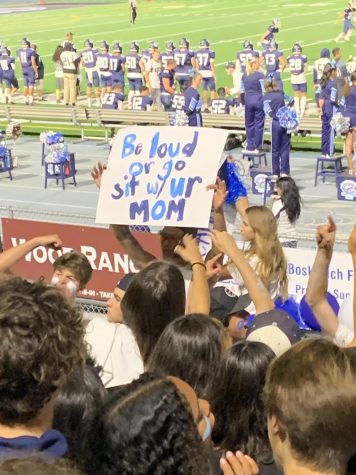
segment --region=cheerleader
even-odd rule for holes
[[[341,101],[344,106],[344,110],[343,115],[350,118],[350,129],[346,136],[345,145],[345,149],[348,166],[350,175],[356,175],[356,168],[353,163],[353,154],[355,149],[354,144],[354,136],[356,133],[356,72],[353,72],[351,76],[351,84],[346,84],[343,89],[343,97]]]
[[[336,75],[336,68],[330,64],[326,64],[323,74],[320,80],[319,99],[319,110],[322,123],[321,152],[322,156],[328,158],[334,153],[334,130],[331,125],[331,121],[337,105],[337,86],[335,81]]]
[[[285,106],[285,98],[289,99],[289,105],[292,105],[293,99],[286,95],[281,91],[279,90],[277,80],[270,76],[266,79],[264,87],[266,92],[263,97],[263,107],[265,114],[270,116],[271,120],[272,152],[272,167],[273,181],[276,181],[279,176],[286,177],[290,176],[290,150],[291,136],[287,129],[281,126],[277,114],[280,109]]]
[[[246,71],[242,77],[240,93],[241,91],[241,103],[245,105],[245,114],[246,136],[247,142],[246,151],[257,153],[262,149],[263,142],[264,124],[263,95],[263,90],[264,74],[259,69],[259,58],[253,58],[246,64]]]

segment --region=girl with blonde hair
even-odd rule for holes
[[[241,237],[248,246],[243,250],[244,256],[254,270],[260,282],[269,292],[273,299],[280,297],[285,300],[288,295],[287,263],[277,232],[277,221],[270,209],[264,206],[252,206],[247,209],[240,228]],[[228,271],[238,287],[240,296],[248,293],[240,273],[234,264],[230,263],[226,266]],[[252,303],[245,310],[250,313],[254,313],[255,309]]]

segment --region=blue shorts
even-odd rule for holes
[[[89,80],[89,77],[87,72],[86,74],[86,83],[87,87],[99,87],[100,85],[100,79],[99,74],[97,71],[93,71],[95,72],[92,72],[92,81]]]
[[[130,78],[128,79],[129,85],[129,89],[132,91],[139,91],[141,88],[143,84],[143,80],[140,78],[130,79]]]
[[[161,100],[162,105],[164,106],[164,110],[170,112],[168,111],[172,111],[172,106],[173,96],[168,94],[161,94],[160,98]]]
[[[125,81],[124,78],[124,74],[122,73],[113,73],[112,76],[112,85],[113,87],[119,85],[123,88],[124,88]]]
[[[294,84],[292,85],[293,89],[293,91],[297,92],[306,93],[307,91],[307,83],[302,83],[304,84]]]
[[[210,78],[203,78],[202,83],[202,89],[203,91],[207,91],[208,89],[211,91],[216,91],[216,87],[215,80],[213,77],[208,77]]]
[[[24,87],[33,87],[35,83],[35,73],[33,68],[25,68],[27,69],[23,69],[23,79]]]
[[[354,28],[354,27],[353,23],[349,20],[344,20],[344,33],[346,33],[350,30],[353,30]]]
[[[7,76],[3,76],[3,79],[7,88],[11,88],[12,87],[16,89],[20,88],[19,87],[18,81],[15,75],[13,73],[13,75],[6,77]]]
[[[356,113],[347,111],[346,111],[342,114],[346,117],[349,117],[350,119],[350,129],[356,127]]]
[[[104,76],[100,76],[100,86],[104,88],[105,87],[112,87],[112,80],[111,76],[108,77]]]

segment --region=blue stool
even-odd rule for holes
[[[264,161],[264,165],[267,166],[267,159],[266,152],[262,151],[258,152],[248,151],[243,151],[242,154],[242,158],[246,158],[251,162],[252,162],[251,168],[258,168],[262,167],[262,160]]]
[[[45,167],[45,190],[47,187],[47,183],[48,179],[55,179],[57,186],[60,179],[61,181],[63,190],[65,189],[65,185],[64,181],[69,178],[72,178],[74,186],[77,186],[75,175],[76,174],[74,153],[69,153],[70,160],[62,163],[44,163]]]
[[[325,183],[325,176],[334,176],[336,181],[337,175],[343,172],[342,160],[343,156],[336,156],[334,157],[318,157],[317,160],[315,174],[315,179],[314,186],[317,186],[318,177],[321,176],[323,180],[323,183]],[[333,167],[330,169],[324,167],[327,165],[331,165]]]
[[[270,197],[272,193],[274,186],[272,186],[276,183],[272,181],[272,176],[267,176],[265,180],[264,190],[263,199],[263,205],[265,205],[268,197]]]
[[[12,159],[11,150],[8,150],[8,155],[4,155],[0,156],[0,173],[8,173],[8,176],[12,182],[12,178],[13,179],[11,171],[13,167],[12,166]]]

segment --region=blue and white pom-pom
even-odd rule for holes
[[[342,113],[338,112],[336,113],[335,113],[331,120],[331,125],[335,131],[335,134],[339,137],[342,135],[347,133],[350,129],[350,118],[348,117],[343,116]]]
[[[299,125],[299,119],[297,114],[295,110],[290,107],[286,106],[283,106],[283,107],[279,109],[276,115],[278,119],[281,126],[282,127],[286,129],[287,129],[288,134],[297,130]]]
[[[188,117],[184,111],[182,110],[177,110],[170,118],[170,125],[173,126],[187,126],[189,122]]]

